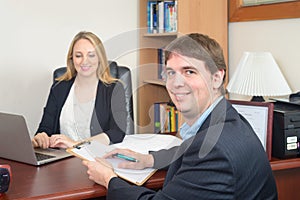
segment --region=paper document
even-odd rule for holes
[[[95,157],[102,157],[102,156],[116,148],[125,148],[130,149],[137,152],[146,154],[150,151],[156,151],[162,149],[167,149],[181,144],[182,140],[176,137],[171,135],[155,134],[136,134],[132,135],[126,135],[122,143],[115,144],[107,146],[97,141],[92,140],[88,142],[84,143],[77,148],[73,148],[67,149],[68,152],[74,155],[83,159],[91,161],[95,161]],[[152,168],[142,169],[144,170],[125,169],[117,167],[120,162],[124,162],[124,160],[117,158],[108,158],[107,160],[113,167],[115,172],[119,177],[137,185],[141,185],[151,177],[155,173],[156,169]]]

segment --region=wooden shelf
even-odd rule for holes
[[[152,84],[160,86],[164,86],[165,88],[165,82],[162,80],[157,79],[154,79],[150,80],[144,80],[144,83]]]
[[[139,51],[139,63],[137,99],[137,133],[148,133],[154,131],[153,117],[151,111],[155,102],[168,102],[170,99],[169,95],[165,88],[163,81],[157,80],[158,71],[158,67],[157,63],[158,59],[158,54],[157,49],[164,47],[176,38],[189,33],[196,32],[208,35],[218,41],[223,49],[225,59],[227,64],[228,50],[228,1],[212,0],[177,0],[177,32],[163,33],[147,33],[147,4],[148,0],[139,0]]]
[[[144,36],[147,37],[175,37],[176,38],[178,33],[176,32],[172,32],[168,33],[145,33]]]

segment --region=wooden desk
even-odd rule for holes
[[[80,159],[73,157],[53,163],[38,167],[11,161],[0,158],[0,164],[7,164],[11,165],[13,176],[9,191],[0,198],[1,200],[20,199],[18,198],[27,199],[85,199],[97,197],[104,197],[106,194],[106,189],[103,187],[89,180],[86,171],[86,167],[82,165]],[[300,178],[300,158],[294,158],[285,160],[273,159],[270,161],[271,165],[276,181],[279,198],[279,200],[289,200],[300,199],[300,190],[298,186]],[[154,189],[158,189],[162,187],[166,171],[158,171],[146,182],[144,186]]]
[[[74,157],[37,167],[0,158],[0,164],[9,164],[11,167],[13,176],[9,190],[4,195],[0,197],[1,200],[20,199],[45,199],[49,200],[54,199],[85,199],[97,197],[102,197],[106,195],[106,189],[103,187],[89,180],[86,171],[86,167],[82,165],[81,160],[78,158]],[[162,187],[166,171],[158,171],[144,184],[147,188],[157,189]]]
[[[291,200],[300,199],[300,190],[298,186],[299,185],[300,177],[300,158],[294,158],[282,160],[274,158],[273,157],[270,163],[276,180],[277,189],[278,193],[278,199],[281,200]]]

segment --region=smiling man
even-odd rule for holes
[[[166,47],[166,62],[165,73],[166,87],[172,100],[185,119],[185,123],[181,128],[180,133],[184,141],[180,146],[147,154],[142,154],[122,149],[114,150],[105,156],[108,157],[116,153],[121,153],[139,160],[139,162],[122,162],[119,167],[139,169],[150,167],[158,168],[169,167],[163,189],[155,191],[142,187],[133,186],[117,177],[112,169],[101,163],[106,161],[96,162],[83,161],[88,168],[89,178],[108,188],[107,199],[227,199],[265,199],[277,199],[276,185],[266,153],[254,131],[249,124],[232,106],[224,97],[225,92],[223,84],[226,72],[226,66],[221,47],[216,41],[203,34],[194,33],[176,39]]]

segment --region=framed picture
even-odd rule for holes
[[[274,104],[270,102],[264,102],[244,101],[230,100],[230,101],[235,109],[248,121],[254,130],[261,142],[267,154],[269,160],[271,160],[272,144],[272,136],[273,122],[273,118]]]

